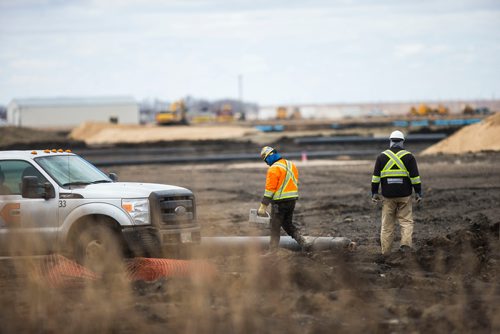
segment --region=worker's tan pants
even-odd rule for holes
[[[401,245],[412,246],[413,222],[411,196],[406,197],[388,198],[383,199],[381,234],[381,250],[382,254],[388,254],[391,250],[394,237],[395,222],[398,220],[401,228]]]

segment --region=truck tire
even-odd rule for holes
[[[136,252],[135,256],[147,257],[152,258],[158,258],[162,257],[162,254],[161,243],[159,239],[156,235],[149,233],[142,235],[141,247],[141,251],[138,255]]]
[[[77,236],[74,248],[74,252],[75,260],[82,265],[98,273],[118,271],[122,264],[124,255],[122,243],[115,232],[109,227],[103,224],[93,224],[86,228]]]

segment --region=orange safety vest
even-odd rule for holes
[[[273,200],[278,200],[298,198],[298,170],[295,165],[295,164],[285,159],[280,159],[268,168],[266,180],[266,184],[264,196]]]

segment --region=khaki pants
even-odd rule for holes
[[[394,235],[395,223],[398,219],[401,230],[401,245],[405,245],[411,247],[412,245],[413,224],[411,196],[406,197],[388,198],[383,199],[381,234],[381,250],[382,254],[387,254],[391,252]]]

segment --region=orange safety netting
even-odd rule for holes
[[[211,264],[205,261],[183,260],[152,258],[134,258],[129,261],[127,265],[127,270],[129,278],[133,280],[154,281],[160,278],[167,277],[189,277],[212,278],[216,273],[215,267]]]
[[[36,265],[33,274],[34,278],[42,280],[50,286],[55,287],[80,285],[88,281],[96,281],[99,277],[96,273],[58,254],[53,254],[45,257]]]
[[[213,265],[205,261],[195,260],[182,260],[155,258],[134,258],[127,261],[125,266],[127,278],[133,281],[153,281],[163,278],[170,278],[189,277],[203,279],[211,279],[216,275],[217,271]],[[71,287],[84,284],[86,282],[99,280],[100,276],[92,271],[60,255],[54,254],[45,257],[35,265],[32,276],[36,280],[41,281],[52,287]]]

